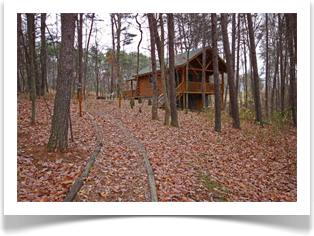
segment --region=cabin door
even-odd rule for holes
[[[202,99],[196,99],[196,110],[201,111],[202,111]]]

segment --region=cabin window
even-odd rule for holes
[[[193,82],[193,74],[188,74],[188,80],[189,82]]]
[[[150,86],[153,86],[153,80],[152,75],[150,75],[149,80]]]
[[[181,78],[181,74],[179,73],[175,73],[175,80],[177,83],[177,80],[179,84],[180,83],[182,82]]]
[[[202,82],[202,75],[198,75],[197,80],[197,82]]]

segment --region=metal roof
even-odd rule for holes
[[[175,55],[175,67],[181,66],[187,63],[187,52],[185,52],[182,54]],[[202,52],[203,48],[200,48],[192,50],[189,53],[189,61],[195,57],[197,55]],[[140,70],[138,74],[140,75],[150,73],[152,72],[152,66],[151,64]],[[156,67],[157,71],[160,70],[160,64],[158,59],[156,62]],[[169,68],[169,62],[168,64],[169,58],[165,58],[165,64],[166,68]],[[209,45],[206,49],[210,49],[212,52],[212,49]],[[226,64],[219,56],[218,58],[225,64]],[[132,77],[136,77],[136,73],[135,75]],[[131,80],[133,79],[128,79]]]

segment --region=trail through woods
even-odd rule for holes
[[[137,113],[139,105],[136,101],[134,110],[130,109],[129,101],[122,101],[122,108],[118,109],[118,101],[109,102],[102,100],[88,99],[83,101],[83,108],[92,115],[97,123],[103,146],[92,167],[89,175],[74,201],[151,201],[147,171],[141,149],[127,133],[128,132],[144,146],[156,180],[158,201],[297,201],[297,135],[271,126],[261,127],[249,121],[241,120],[241,130],[232,128],[232,120],[226,115],[222,115],[222,134],[214,132],[214,116],[211,114],[191,112],[187,115],[182,111],[178,112],[179,128],[163,125],[164,111],[159,110],[159,121],[151,120],[151,107],[145,103],[141,113]],[[52,122],[44,100],[36,100],[36,126],[30,126],[31,104],[30,99],[18,98],[17,111],[18,115],[17,126],[17,201],[62,201],[85,167],[98,143],[92,119],[83,111],[83,117],[78,117],[78,104],[76,100],[71,100],[71,115],[75,142],[68,141],[69,148],[61,153],[46,149]],[[53,100],[48,100],[49,107],[53,111]]]

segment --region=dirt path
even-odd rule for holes
[[[105,113],[105,111],[93,108],[88,109],[88,111],[96,120],[102,140],[103,146],[95,161],[88,178],[74,200],[76,202],[82,201],[95,202],[104,201],[111,202],[116,201],[120,202],[151,201],[151,195],[149,189],[148,177],[144,159],[142,155],[142,150],[140,146],[118,122],[113,118]]]

